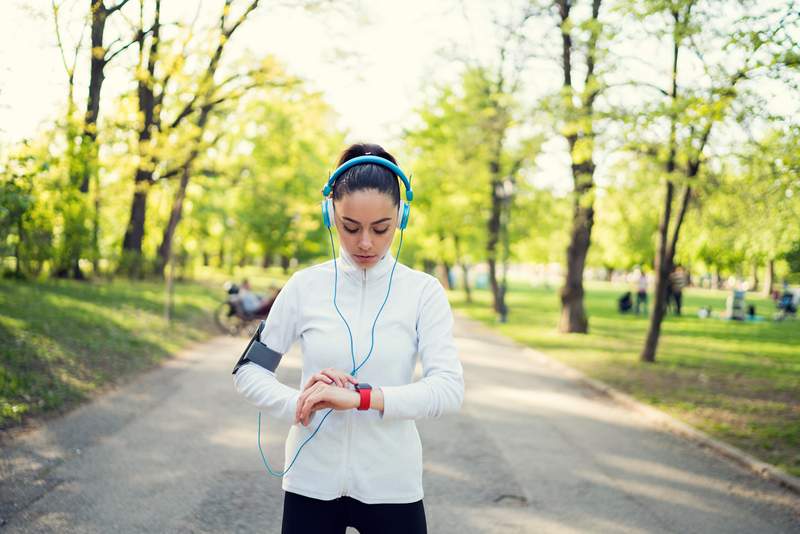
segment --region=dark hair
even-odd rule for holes
[[[390,169],[378,164],[362,164],[349,168],[337,178],[333,186],[333,199],[338,200],[348,193],[360,190],[373,189],[385,194],[391,198],[395,207],[400,205],[400,191],[399,178]],[[383,158],[397,165],[394,157],[377,144],[357,143],[347,148],[341,155],[338,164],[340,166],[349,160],[359,156],[372,155]]]

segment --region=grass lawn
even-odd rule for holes
[[[0,430],[20,425],[27,416],[62,413],[108,385],[120,383],[133,374],[151,368],[192,341],[200,341],[220,333],[213,321],[213,312],[226,295],[222,282],[248,277],[257,293],[265,294],[272,283],[282,285],[286,275],[276,268],[267,270],[254,268],[235,268],[232,274],[210,269],[199,269],[194,275],[200,280],[175,284],[175,309],[171,325],[164,320],[165,291],[163,282],[118,280],[112,281],[82,282],[55,280],[32,282],[0,279]]]
[[[18,425],[29,415],[60,412],[73,406],[103,386],[116,383],[125,376],[151,367],[188,343],[208,338],[214,331],[211,312],[218,300],[224,297],[223,290],[197,283],[177,283],[175,290],[175,310],[171,326],[163,318],[165,293],[163,283],[122,281],[85,283],[70,281],[31,282],[0,280],[0,429]]]
[[[760,322],[742,322],[697,318],[698,308],[710,305],[716,314],[723,311],[727,292],[699,290],[685,290],[683,317],[669,316],[663,324],[656,364],[639,363],[638,356],[644,341],[648,320],[644,317],[618,314],[615,301],[625,288],[595,282],[587,287],[586,303],[590,320],[590,333],[586,335],[564,335],[557,332],[560,305],[556,289],[513,285],[507,295],[510,311],[508,324],[500,324],[495,320],[488,291],[474,291],[472,305],[465,302],[463,291],[450,291],[452,305],[523,344],[539,350],[621,390],[795,475],[800,477],[800,320],[770,321],[775,306],[769,300],[748,296],[748,302],[756,304],[756,312],[768,318]]]

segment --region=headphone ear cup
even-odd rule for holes
[[[398,211],[398,220],[399,222],[398,227],[403,231],[407,226],[409,218],[410,207],[405,201],[401,200]]]
[[[332,199],[327,198],[322,201],[321,205],[323,222],[325,228],[331,228],[333,225],[333,204]]]

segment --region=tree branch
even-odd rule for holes
[[[138,39],[136,35],[126,44],[110,54],[109,56],[108,53],[104,59],[104,63],[109,63],[118,55],[134,44],[138,43]],[[143,36],[145,36],[154,30],[152,26],[151,28],[144,32],[143,31]],[[117,39],[109,45],[109,48],[115,43],[122,39]]]
[[[117,4],[108,8],[106,8],[107,15],[109,15],[121,9],[124,5],[128,3],[129,0],[120,0]]]

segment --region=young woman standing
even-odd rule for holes
[[[409,183],[392,156],[376,144],[355,144],[342,153],[338,167],[324,189],[323,220],[340,234],[340,257],[296,272],[277,296],[259,339],[275,363],[299,339],[302,351],[302,390],[280,383],[272,370],[242,358],[234,370],[235,389],[267,414],[293,424],[285,444],[283,533],[343,533],[350,525],[362,534],[423,533],[427,531],[423,502],[421,441],[414,421],[459,411],[464,395],[463,373],[454,342],[452,313],[443,288],[436,278],[397,262],[389,250],[396,230],[405,228],[409,215],[408,203],[401,201],[399,178],[404,182],[407,202],[414,198]],[[412,381],[417,358],[422,366],[422,378]]]

